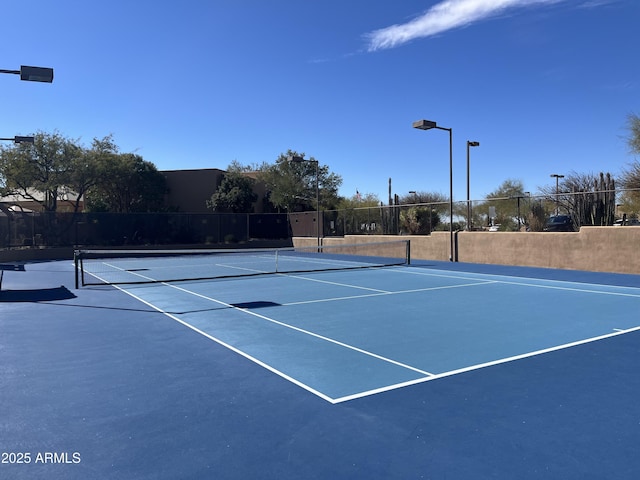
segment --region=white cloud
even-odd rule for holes
[[[465,26],[486,18],[497,15],[509,9],[534,5],[559,3],[566,0],[445,0],[433,6],[422,15],[406,23],[395,25],[374,31],[366,35],[369,51],[396,47],[415,39],[432,36],[454,28]]]

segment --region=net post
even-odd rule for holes
[[[410,265],[411,258],[410,251],[410,240],[406,240],[406,264],[409,265]]]
[[[74,250],[74,264],[75,284],[75,290],[79,289],[79,282],[78,261],[78,250]]]

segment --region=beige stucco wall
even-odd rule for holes
[[[526,266],[593,271],[640,274],[640,227],[582,227],[579,232],[570,233],[478,232],[461,232],[457,233],[458,261],[462,262]],[[365,236],[327,237],[322,239],[323,244],[332,245],[388,241],[408,238],[411,242],[411,254],[413,259],[436,260],[448,261],[449,257],[449,232],[435,232],[429,236]],[[34,249],[0,251],[0,262],[23,260],[27,261],[34,260],[60,258],[72,259],[72,248]],[[312,246],[317,245],[317,239],[313,237],[295,237],[292,242],[297,246],[305,245]]]
[[[582,227],[580,231],[572,233],[528,232],[460,232],[456,233],[458,258],[460,262],[527,266],[550,268],[640,274],[640,227]],[[347,236],[343,238],[326,237],[322,242],[327,245],[345,243],[375,242],[396,240],[401,239],[411,239],[411,255],[413,259],[436,260],[448,261],[449,257],[450,236],[448,232],[434,232],[429,236]],[[315,245],[316,238],[294,238],[294,245]]]
[[[566,233],[536,232],[459,232],[458,237],[458,260],[465,262],[486,263],[554,268],[640,274],[640,227],[582,227],[579,232]]]

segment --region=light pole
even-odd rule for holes
[[[29,143],[33,144],[34,142],[34,137],[32,136],[15,136],[12,138],[0,138],[0,141],[12,141],[17,144],[24,143]]]
[[[291,155],[287,157],[288,161],[295,163],[302,163],[304,162],[315,163],[315,176],[316,198],[316,231],[317,243],[318,249],[320,246],[320,221],[319,194],[319,160],[309,159],[307,160],[302,157],[298,156],[293,156]]]
[[[470,196],[470,147],[477,147],[481,144],[476,141],[467,141],[467,231],[471,230],[472,224],[472,219],[471,215],[472,211]]]
[[[452,145],[452,129],[438,126],[436,122],[423,119],[413,122],[413,128],[424,130],[437,129],[444,130],[449,132],[449,164],[450,170],[449,174],[450,192],[449,200],[450,216],[449,230],[450,238],[450,256],[449,261],[454,262],[454,248],[453,225],[453,168]]]
[[[555,197],[556,205],[556,216],[559,215],[559,180],[560,178],[564,178],[564,175],[560,174],[551,174],[550,177],[556,179],[556,199]]]
[[[13,74],[20,75],[20,79],[26,81],[32,81],[39,82],[52,83],[53,79],[53,70],[54,69],[50,68],[27,66],[21,66],[19,70],[10,70],[0,69],[0,73]]]

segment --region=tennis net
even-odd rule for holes
[[[166,250],[144,249],[133,250],[85,249],[75,251],[76,288],[80,285],[158,283],[235,277],[281,273],[294,273],[403,265],[410,264],[410,240],[397,241],[302,247],[267,249],[172,249]]]

